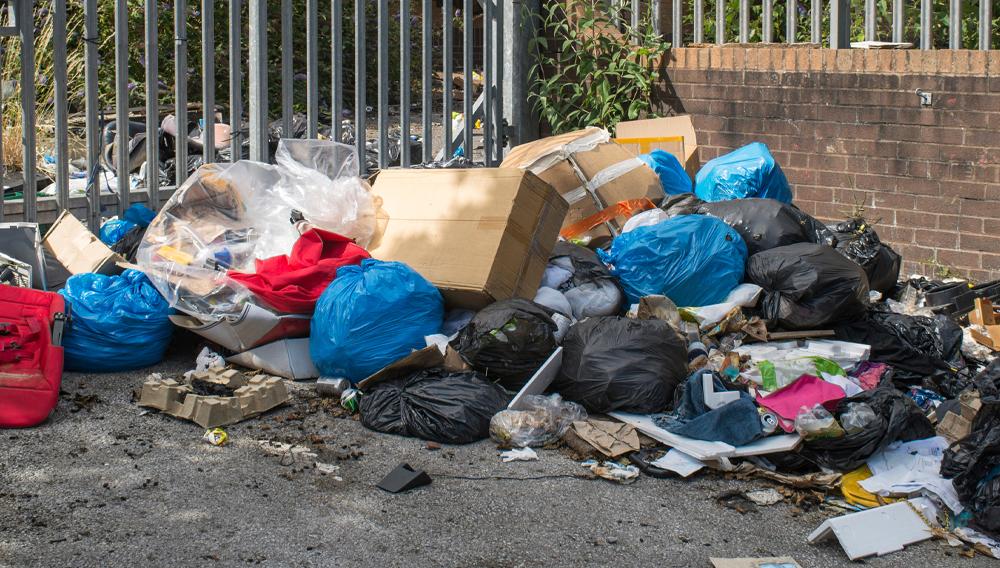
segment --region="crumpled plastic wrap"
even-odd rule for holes
[[[228,164],[211,164],[201,167],[178,189],[149,226],[137,252],[137,263],[172,306],[194,315],[212,317],[237,312],[252,296],[248,289],[226,277],[225,272],[230,269],[251,273],[255,270],[255,260],[289,253],[301,232],[313,226],[356,239],[359,245],[367,247],[376,235],[377,200],[361,177],[355,148],[329,141],[311,140],[281,140],[276,155],[276,165],[245,161]]]
[[[583,407],[573,402],[563,401],[560,395],[553,394],[549,396],[531,395],[524,397],[524,405],[528,410],[504,410],[494,415],[490,423],[490,437],[503,447],[534,447],[543,446],[558,441],[574,421],[586,420],[587,414]]]

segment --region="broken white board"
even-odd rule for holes
[[[523,405],[524,398],[529,395],[538,395],[544,393],[545,391],[554,380],[560,371],[563,351],[563,347],[558,347],[543,364],[515,396],[508,405],[508,410],[531,410]]]
[[[311,359],[309,347],[309,338],[297,338],[275,341],[226,358],[227,362],[237,364],[248,368],[261,370],[269,374],[295,380],[315,379],[320,376]]]
[[[845,553],[852,561],[874,555],[880,556],[901,550],[907,545],[932,538],[932,531],[911,506],[911,502],[919,509],[921,504],[918,498],[909,502],[903,501],[826,520],[808,536],[807,541],[811,544],[834,537],[838,540]]]
[[[645,435],[701,461],[711,461],[727,457],[739,457],[791,451],[801,443],[801,437],[797,434],[771,436],[746,445],[737,447],[719,441],[704,441],[677,435],[657,426],[650,415],[610,412],[609,415],[623,422],[630,424]]]
[[[652,466],[672,471],[686,478],[705,467],[704,463],[674,448],[672,448],[662,457],[651,463]]]

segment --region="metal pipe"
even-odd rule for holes
[[[61,210],[69,209],[69,161],[67,111],[67,70],[66,51],[67,23],[66,0],[53,0],[54,7],[53,14],[53,53],[54,95],[56,173],[55,177],[57,202]]]
[[[433,93],[433,50],[432,39],[433,0],[423,0],[422,23],[422,79],[421,86],[422,90],[421,113],[423,126],[422,135],[423,140],[422,157],[425,163],[433,160],[433,142],[432,119]]]
[[[400,131],[400,166],[405,167],[410,167],[410,91],[411,87],[410,74],[411,53],[410,8],[409,0],[400,0]]]
[[[443,90],[443,105],[442,118],[443,140],[443,152],[445,160],[449,159],[453,153],[452,138],[453,84],[454,25],[452,21],[453,15],[452,11],[453,7],[452,0],[443,0],[443,62],[442,66]]]
[[[98,20],[97,0],[84,0],[85,20],[84,50],[85,64],[85,124],[86,138],[88,198],[89,203],[87,224],[89,229],[96,234],[100,224],[100,200],[101,184],[98,178],[101,174],[100,155],[100,125],[98,119],[98,42],[97,38]]]
[[[318,138],[319,106],[319,66],[318,57],[319,43],[318,0],[306,0],[306,30],[307,46],[306,50],[307,62],[306,74],[307,78],[307,128],[306,137],[312,139]]]
[[[343,0],[331,0],[332,46],[331,59],[332,63],[331,92],[332,101],[331,138],[338,143],[343,141],[342,126],[343,116],[343,60],[344,56],[343,49]]]
[[[366,128],[367,119],[366,78],[366,19],[365,0],[355,0],[355,107],[354,111],[355,125],[355,140],[359,161],[360,170],[362,174],[367,173]]]
[[[250,159],[262,162],[267,161],[269,156],[268,127],[267,58],[267,0],[249,0],[249,113]]]
[[[130,195],[129,162],[128,142],[129,136],[128,120],[129,114],[128,55],[128,13],[127,0],[115,0],[115,72],[116,94],[116,120],[117,136],[116,149],[117,165],[118,215],[123,217],[125,210],[129,207]]]
[[[202,73],[203,95],[203,126],[202,130],[203,156],[204,164],[215,162],[215,53],[214,30],[214,0],[202,0]]]
[[[293,16],[292,0],[281,0],[281,12],[280,16],[281,30],[281,110],[282,138],[290,138],[292,129],[293,105]]]
[[[242,13],[241,0],[230,0],[229,9],[229,51],[230,95],[231,161],[235,162],[242,158],[242,117],[243,113],[242,96],[242,78],[241,33]]]
[[[378,164],[380,169],[388,168],[389,164],[389,72],[389,35],[388,30],[390,23],[388,0],[378,0],[378,44],[377,48],[378,52],[378,108],[377,112],[378,122]]]
[[[464,155],[468,160],[473,160],[473,134],[475,119],[473,111],[473,92],[474,88],[473,65],[473,0],[465,0],[463,11],[463,72],[464,76],[463,89],[464,137]]]
[[[155,211],[159,209],[159,138],[152,134],[159,131],[159,82],[158,59],[158,7],[156,2],[148,1],[145,5],[145,62],[146,120],[146,175],[147,205]]]
[[[187,80],[189,72],[188,67],[186,26],[187,28],[187,0],[174,0],[174,38],[175,84],[174,88],[175,96],[175,118],[178,134],[175,141],[175,182],[178,187],[182,185],[187,178],[188,132],[188,116]],[[100,203],[98,198],[94,203]]]

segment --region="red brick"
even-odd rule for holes
[[[795,188],[795,204],[802,200],[828,202],[833,202],[834,189],[830,187],[805,186],[797,185]]]
[[[918,245],[906,244],[898,244],[893,247],[895,251],[901,255],[904,259],[920,262],[926,262],[935,258],[935,249]]]
[[[875,206],[881,208],[904,209],[912,210],[915,206],[915,196],[888,192],[876,192],[874,195],[874,202]]]
[[[984,233],[984,219],[970,216],[961,215],[959,218],[959,226],[958,230],[964,233]],[[1000,229],[1000,221],[997,221],[998,225]]]
[[[986,218],[987,219],[1000,219],[1000,202],[992,201],[987,201],[968,199],[961,199],[960,214]],[[989,232],[988,226],[986,231]]]
[[[883,226],[878,229],[879,235],[889,241],[895,243],[910,243],[914,242],[914,229],[910,228],[890,226]]]
[[[920,211],[913,211],[895,210],[895,224],[899,226],[904,226],[908,227],[934,229],[938,228],[938,215],[932,212]]]
[[[914,231],[914,242],[925,246],[936,247],[957,248],[959,239],[958,233],[923,229]]]
[[[981,260],[981,256],[978,252],[974,252],[944,249],[938,249],[936,259],[937,262],[943,265],[951,267],[970,268],[977,269],[982,267]]]
[[[958,215],[952,215],[942,214],[938,216],[938,224],[937,228],[941,230],[956,231],[960,231],[960,223],[961,217]]]
[[[985,252],[995,252],[1000,251],[1000,235],[979,235],[968,233],[970,234],[962,234],[960,240],[962,249],[967,250],[973,250]]]
[[[941,194],[945,196],[950,196],[974,199],[985,199],[986,195],[986,184],[970,182],[951,181],[941,182]]]
[[[918,195],[926,195],[935,196],[941,194],[941,183],[935,180],[927,178],[919,178],[901,177],[897,179],[897,190],[903,193]]]

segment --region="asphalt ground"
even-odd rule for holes
[[[424,441],[371,432],[327,400],[316,398],[308,384],[291,384],[292,403],[227,429],[232,443],[221,448],[205,444],[199,426],[140,408],[132,396],[151,370],[175,376],[192,367],[197,346],[180,342],[159,367],[131,373],[99,375],[65,374],[59,405],[50,421],[33,429],[0,431],[0,566],[398,566],[407,568],[429,566],[619,566],[708,567],[710,557],[792,556],[805,568],[852,566],[836,542],[808,545],[806,536],[825,519],[838,513],[823,508],[786,502],[739,511],[719,503],[719,495],[773,486],[768,481],[731,479],[716,473],[700,473],[687,480],[643,477],[628,486],[592,478],[566,450],[539,450],[540,461],[502,463],[490,441],[430,450]],[[958,566],[965,568],[996,565],[986,557],[967,558],[941,541],[928,541],[862,564],[873,567]],[[374,485],[401,461],[430,473],[432,485],[403,494],[387,494]],[[339,467],[326,475],[305,463],[264,454],[259,439],[300,444],[315,450],[318,461]]]

